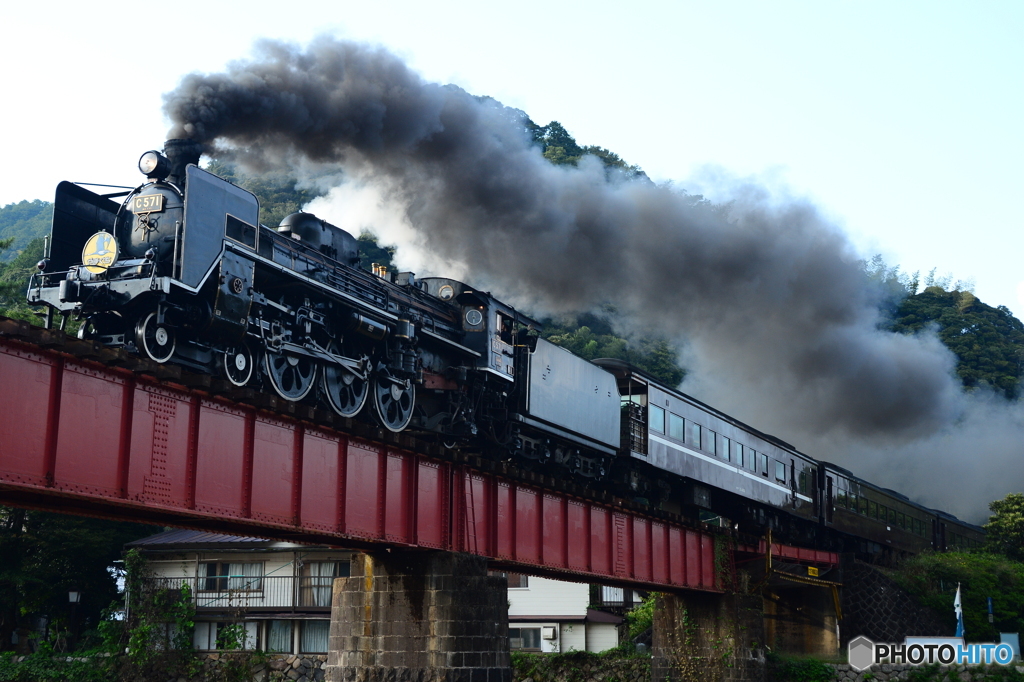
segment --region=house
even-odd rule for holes
[[[351,552],[341,549],[187,530],[170,530],[129,543],[125,548],[138,550],[146,559],[149,574],[143,583],[150,589],[190,587],[196,607],[194,645],[201,652],[225,648],[225,638],[232,637],[244,648],[259,649],[270,653],[322,655],[327,652],[333,578],[348,576]],[[608,610],[591,608],[594,603],[606,602],[612,611],[625,605],[623,590],[510,573],[508,579],[510,648],[524,651],[561,652],[573,650],[602,651],[618,644],[618,626],[624,619]]]
[[[333,578],[348,575],[351,551],[187,530],[171,530],[128,543],[126,549],[136,549],[146,558],[150,575],[143,582],[149,588],[177,588],[186,584],[191,590],[196,608],[194,645],[197,650],[206,651],[222,648],[224,636],[231,633],[243,648],[255,648],[275,653],[304,654],[327,654]],[[240,625],[242,633],[226,627]]]
[[[508,580],[509,612],[509,635],[510,649],[517,650],[547,652],[566,652],[572,650],[599,652],[616,646],[619,642],[618,626],[624,621],[621,616],[591,607],[593,603],[591,585],[512,573],[505,573]],[[620,589],[616,595],[621,599]]]

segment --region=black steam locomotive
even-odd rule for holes
[[[111,346],[124,347],[159,363],[169,362],[221,376],[236,387],[267,387],[287,401],[319,401],[343,417],[367,416],[368,399],[375,419],[391,432],[409,431],[496,454],[552,464],[563,474],[602,479],[617,492],[665,509],[759,533],[769,526],[788,542],[872,554],[975,545],[983,539],[982,530],[866,482],[843,469],[814,459],[616,360],[588,362],[537,337],[535,322],[488,294],[456,280],[360,269],[357,239],[308,213],[291,214],[276,230],[259,224],[259,201],[250,193],[198,167],[200,147],[190,140],[169,140],[163,152],[147,151],[138,164],[148,181],[131,192],[102,196],[67,181],[58,185],[48,254],[31,282],[27,298],[66,318],[73,314],[84,320],[81,334]]]
[[[575,474],[603,477],[617,447],[617,423],[598,424],[590,415],[619,408],[613,379],[582,360],[579,370],[602,385],[569,409],[563,409],[554,392],[560,384],[538,364],[553,351],[532,332],[536,323],[489,294],[447,278],[417,278],[411,273],[361,270],[356,238],[308,213],[292,214],[276,230],[260,225],[258,200],[250,193],[198,167],[201,148],[190,140],[169,140],[163,153],[150,150],[138,163],[148,182],[129,192],[105,197],[66,181],[57,187],[49,251],[29,286],[28,301],[45,304],[60,315],[83,318],[82,336],[129,349],[159,363],[169,362],[221,376],[236,386],[268,387],[286,401],[322,401],[342,417],[355,417],[369,400],[378,423],[390,430],[432,434],[452,444],[480,439],[531,459],[553,459]]]

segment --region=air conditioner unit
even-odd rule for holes
[[[545,640],[556,640],[556,627],[552,626],[542,626],[542,638]]]

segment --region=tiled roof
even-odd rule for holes
[[[127,543],[125,547],[137,547],[149,549],[178,547],[202,545],[207,546],[213,545],[219,547],[236,546],[254,548],[279,544],[277,541],[253,537],[226,535],[203,531],[183,529],[172,529]]]

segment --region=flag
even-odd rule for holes
[[[956,637],[964,637],[964,628],[963,615],[961,603],[961,598],[960,585],[958,582],[958,586],[954,601],[954,609],[957,620]]]

